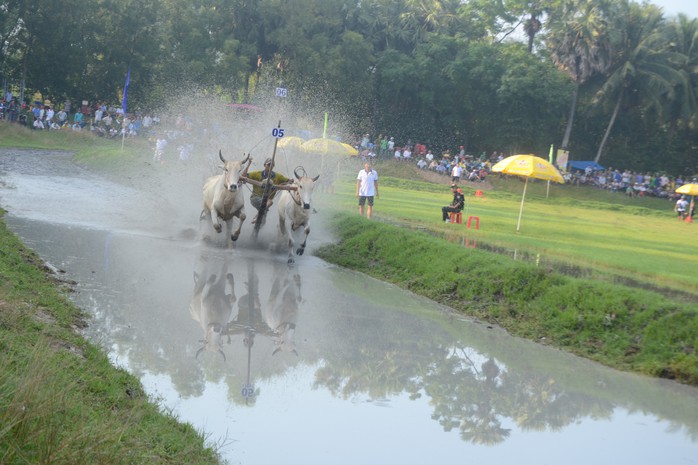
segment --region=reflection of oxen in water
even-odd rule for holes
[[[301,289],[301,275],[296,272],[292,274],[288,266],[285,273],[281,272],[281,267],[276,267],[275,275],[267,305],[262,308],[262,315],[267,325],[270,329],[275,346],[274,355],[280,351],[297,353],[294,337],[300,304],[302,300]]]
[[[201,256],[204,265],[203,270],[194,273],[194,287],[193,294],[190,304],[190,313],[192,318],[199,322],[204,334],[202,341],[202,346],[196,353],[197,358],[203,350],[220,353],[225,361],[226,357],[222,349],[222,336],[226,333],[226,329],[231,316],[234,304],[236,300],[234,286],[234,279],[232,274],[228,272],[228,260],[223,260],[220,268],[216,268],[213,259]]]

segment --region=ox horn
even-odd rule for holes
[[[303,175],[307,175],[307,174],[302,166],[299,166],[294,169],[294,174],[299,181]],[[298,172],[299,169],[302,170],[302,175],[299,175]]]
[[[222,152],[219,148],[219,157],[223,163],[226,163],[226,161],[222,155]]]
[[[247,162],[249,160],[250,156],[249,152],[241,163],[243,164]],[[245,155],[244,152],[243,155]]]
[[[198,356],[205,350],[206,346],[206,342],[205,341],[201,341],[204,343],[202,347],[196,351],[195,358],[196,359],[198,360]],[[219,347],[218,351],[222,357],[225,363],[227,361],[225,353]]]
[[[312,178],[314,182],[318,180],[320,176],[321,175],[319,175],[315,176],[314,178]]]

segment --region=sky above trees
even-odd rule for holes
[[[658,6],[662,7],[667,17],[668,16],[673,16],[683,12],[691,18],[698,18],[698,1],[692,0],[652,0],[652,2]]]

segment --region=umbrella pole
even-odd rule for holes
[[[528,177],[526,177],[523,193],[521,202],[516,231],[519,232],[524,203],[526,193]]]

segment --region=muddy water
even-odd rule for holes
[[[438,305],[372,279],[331,266],[306,253],[290,268],[284,254],[274,249],[273,219],[256,243],[251,240],[249,224],[235,247],[226,246],[219,239],[199,240],[206,230],[198,224],[200,182],[205,175],[193,168],[148,173],[158,180],[148,188],[105,178],[74,165],[65,153],[1,150],[0,155],[0,206],[10,211],[4,220],[33,250],[79,285],[73,299],[93,317],[84,335],[105,349],[114,363],[137,375],[153,398],[184,421],[205,432],[211,444],[217,444],[224,459],[233,464],[306,463],[316,464],[403,463],[584,464],[698,464],[698,390],[668,382],[620,373],[458,317]],[[331,238],[322,229],[322,211],[314,216],[309,248]]]

